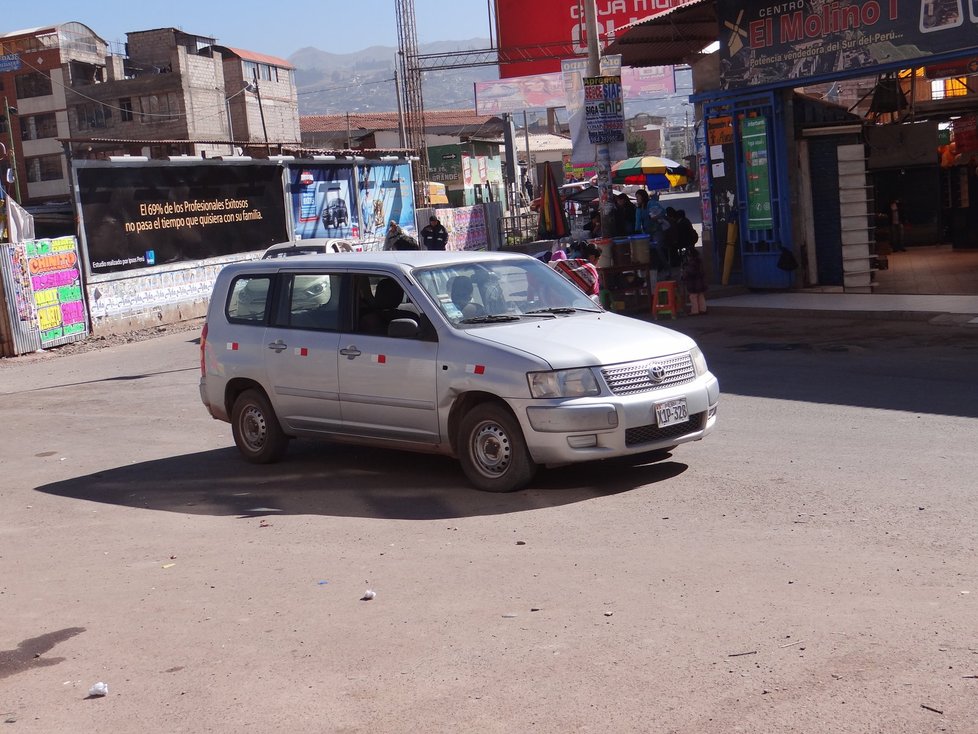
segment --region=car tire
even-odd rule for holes
[[[266,396],[261,392],[251,389],[241,393],[234,402],[231,415],[232,432],[236,446],[247,461],[258,464],[275,463],[283,458],[287,450],[289,438],[283,431],[272,407]]]
[[[509,492],[524,488],[532,479],[538,469],[530,455],[519,424],[509,411],[495,403],[482,403],[469,410],[460,422],[457,445],[460,463],[469,481],[479,490],[493,492]]]

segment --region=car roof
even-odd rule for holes
[[[516,259],[535,259],[530,256],[519,253],[476,251],[394,251],[346,252],[322,254],[313,254],[290,258],[255,260],[232,264],[227,267],[243,270],[280,269],[316,269],[325,266],[332,268],[354,269],[365,267],[391,267],[405,271],[418,267],[462,264],[479,261],[502,261]]]

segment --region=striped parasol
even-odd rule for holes
[[[551,166],[546,165],[540,203],[538,231],[538,239],[542,240],[549,239],[558,239],[569,236],[570,232],[559,189]]]
[[[689,175],[689,170],[680,164],[670,159],[657,156],[639,156],[626,159],[612,165],[612,182],[620,184],[645,186],[649,189],[664,189],[685,184]]]

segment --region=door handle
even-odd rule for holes
[[[340,354],[346,356],[350,361],[361,355],[362,353],[359,349],[352,345],[349,347],[340,349],[339,352]]]
[[[286,349],[287,349],[287,345],[280,338],[278,341],[272,342],[267,345],[268,348],[277,352],[280,353]]]

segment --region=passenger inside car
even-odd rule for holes
[[[458,276],[453,279],[450,291],[450,295],[452,303],[461,314],[462,319],[474,317],[484,314],[484,309],[477,303],[473,302],[473,298],[474,288],[472,279],[467,276]]]

